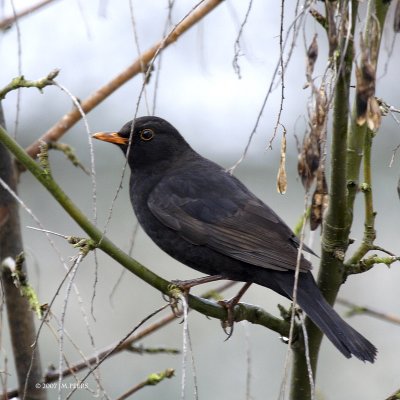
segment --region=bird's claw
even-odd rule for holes
[[[179,304],[178,299],[176,296],[172,295],[162,294],[163,299],[170,305],[172,313],[174,314],[174,316],[178,318],[182,316],[183,314],[182,310],[179,308]]]
[[[237,304],[238,303],[235,298],[234,299],[228,300],[224,300],[218,301],[218,304],[225,308],[227,312],[227,318],[228,319],[220,321],[224,332],[227,336],[225,340],[226,341],[230,339],[233,334],[234,328],[235,317],[234,316],[234,308]]]

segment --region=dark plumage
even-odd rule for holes
[[[130,196],[134,210],[141,226],[157,245],[172,257],[192,268],[210,275],[222,275],[228,279],[255,283],[267,287],[288,298],[292,297],[294,277],[299,242],[291,230],[276,213],[253,194],[238,180],[218,165],[204,158],[194,151],[174,127],[163,119],[153,116],[137,118],[134,123],[128,121],[118,133],[98,133],[93,137],[118,144],[127,157],[131,169]],[[346,357],[353,355],[362,360],[373,362],[376,355],[376,348],[342,319],[325,300],[319,290],[310,271],[312,267],[308,260],[302,257],[297,295],[297,302],[310,318]],[[306,251],[312,251],[305,246]]]

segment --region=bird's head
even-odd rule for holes
[[[128,158],[128,162],[131,168],[138,168],[145,166],[154,165],[161,162],[166,162],[173,161],[180,158],[186,151],[192,151],[190,147],[177,130],[168,122],[161,118],[152,116],[144,116],[128,122],[117,132],[101,132],[95,133],[92,137],[100,140],[117,144]]]

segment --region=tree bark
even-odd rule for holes
[[[31,346],[35,342],[36,332],[33,314],[26,298],[22,297],[19,290],[14,284],[10,269],[4,266],[1,270],[2,287],[6,302],[8,320],[20,394],[25,393],[25,400],[45,400],[47,396],[44,390],[35,386],[42,381],[42,373],[38,345],[35,349]],[[0,264],[8,257],[15,259],[23,250],[18,208],[18,204],[8,191],[0,184]],[[16,172],[11,156],[5,146],[0,143],[0,176],[15,192],[17,187]],[[4,119],[1,104],[0,105],[0,124],[4,127]],[[26,266],[23,264],[23,271],[26,275]]]

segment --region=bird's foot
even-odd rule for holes
[[[172,312],[178,317],[182,316],[182,312],[178,305],[178,298],[182,295],[186,297],[186,302],[191,288],[205,283],[213,282],[218,280],[227,279],[220,275],[211,275],[213,276],[208,276],[200,278],[188,280],[172,280],[171,283],[172,286],[167,300],[171,304]],[[176,289],[179,293],[174,292]]]
[[[225,340],[226,342],[232,336],[234,328],[234,307],[239,303],[237,302],[232,303],[232,299],[228,300],[222,300],[218,301],[218,304],[225,308],[227,312],[227,319],[225,320],[221,320],[221,325],[224,332],[227,336]]]
[[[218,301],[218,305],[219,304],[227,310],[227,319],[221,322],[223,329],[227,336],[226,340],[230,339],[233,333],[235,320],[234,311],[235,306],[237,305],[244,294],[247,291],[251,284],[250,282],[247,282],[234,297],[229,300]]]

